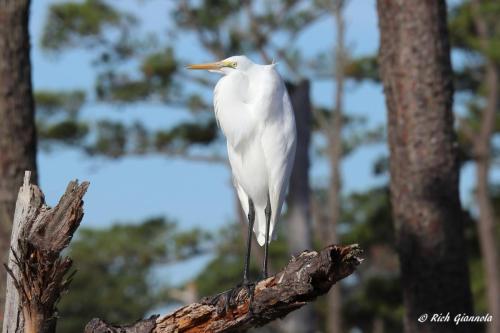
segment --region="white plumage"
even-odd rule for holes
[[[249,211],[249,198],[253,201],[255,208],[255,222],[253,230],[261,247],[265,242],[266,219],[265,210],[269,197],[271,206],[270,235],[273,235],[275,225],[280,215],[294,161],[296,140],[296,130],[292,106],[283,81],[273,65],[257,65],[244,56],[234,56],[213,64],[195,65],[189,67],[195,69],[208,69],[225,75],[218,82],[214,91],[214,104],[217,121],[227,140],[228,155],[232,171],[234,185],[245,213]]]

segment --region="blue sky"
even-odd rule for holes
[[[76,151],[59,149],[49,153],[43,152],[39,154],[40,183],[49,204],[55,204],[71,179],[90,180],[91,185],[85,199],[85,214],[83,225],[97,227],[105,226],[117,221],[139,221],[150,216],[164,215],[174,219],[183,227],[199,226],[210,229],[225,224],[235,217],[235,203],[227,167],[219,165],[196,163],[156,156],[127,158],[117,161],[90,158]],[[85,89],[91,92],[95,73],[90,64],[91,55],[83,50],[73,50],[60,55],[46,54],[39,49],[39,42],[49,4],[57,1],[33,1],[32,6],[30,27],[32,42],[33,81],[35,89]],[[168,127],[187,116],[185,111],[158,104],[141,103],[125,107],[91,104],[83,108],[83,117],[121,119],[129,123],[137,118],[151,126]],[[352,0],[346,10],[347,32],[347,42],[356,55],[376,53],[378,45],[378,32],[375,5],[375,0]],[[371,173],[372,162],[387,150],[383,145],[361,149],[345,160],[342,167],[342,174],[344,178],[344,192],[364,190],[387,180],[373,177]],[[346,111],[367,117],[370,125],[382,125],[385,121],[385,106],[381,87],[373,84],[348,84],[345,100]],[[127,0],[120,2],[127,10],[131,10],[142,18],[144,31],[157,31],[159,40],[167,38],[169,1],[152,0],[148,1]],[[312,55],[319,51],[333,49],[334,31],[332,19],[325,17],[302,34],[298,40],[300,47]],[[193,36],[187,35],[175,39],[175,52],[191,62],[213,60],[197,46]],[[312,98],[315,103],[331,106],[333,102],[333,83],[321,81],[312,83]],[[313,184],[322,184],[328,180],[328,167],[323,163],[314,163],[310,176]],[[470,186],[470,170],[467,169],[462,193],[467,193]]]

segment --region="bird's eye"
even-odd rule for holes
[[[231,66],[234,70],[237,66],[237,62],[232,62],[231,65]]]

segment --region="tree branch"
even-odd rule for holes
[[[314,251],[305,251],[297,257],[293,257],[287,266],[276,275],[257,283],[252,303],[252,311],[249,313],[249,297],[245,289],[240,290],[236,297],[235,304],[228,312],[224,311],[223,297],[219,298],[218,304],[212,305],[210,299],[217,299],[213,297],[183,307],[172,313],[162,316],[155,316],[128,326],[116,326],[108,324],[100,319],[94,319],[88,323],[85,329],[85,333],[111,333],[115,332],[128,333],[159,333],[182,332],[188,333],[201,332],[228,332],[237,330],[241,332],[252,327],[257,327],[284,316],[293,311],[312,301],[318,296],[324,294],[338,281],[353,273],[357,265],[363,260],[359,258],[361,251],[358,245],[341,246],[331,245],[318,252]]]

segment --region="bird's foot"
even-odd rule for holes
[[[201,303],[203,304],[215,306],[217,310],[217,314],[220,315],[224,313],[229,313],[233,309],[237,307],[238,303],[238,297],[241,291],[244,290],[249,301],[249,313],[253,313],[252,306],[253,299],[255,287],[255,283],[247,282],[243,282],[228,290],[211,297],[207,297],[202,299]]]

